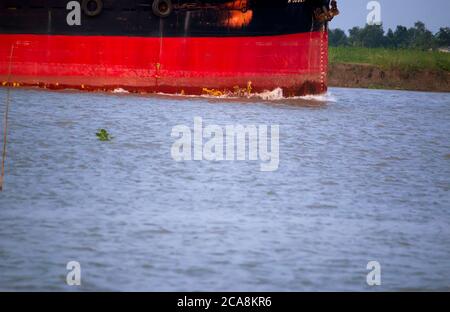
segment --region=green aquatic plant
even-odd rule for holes
[[[110,141],[113,137],[104,129],[99,129],[97,133],[96,134],[97,138],[101,141]]]

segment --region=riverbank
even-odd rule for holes
[[[330,47],[330,51],[329,56],[330,60],[329,71],[329,86],[336,87],[370,88],[375,89],[390,89],[424,91],[445,92],[450,92],[450,54],[446,53],[408,50],[372,49],[348,47]]]

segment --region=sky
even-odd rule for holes
[[[378,0],[381,6],[381,19],[385,29],[391,28],[395,29],[397,25],[401,25],[411,27],[418,20],[424,22],[428,29],[434,32],[438,31],[440,27],[450,27],[450,0]],[[342,14],[338,16],[331,23],[330,28],[340,28],[347,31],[354,26],[364,26],[366,23],[366,18],[369,12],[366,7],[370,0],[337,0],[338,6]]]

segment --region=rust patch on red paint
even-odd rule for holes
[[[43,82],[33,83],[22,83],[11,82],[1,84],[6,87],[12,87],[16,88],[21,87],[36,87],[51,90],[76,90],[88,92],[113,92],[117,90],[124,90],[130,93],[149,94],[160,93],[186,95],[215,95],[212,93],[205,92],[205,88],[192,86],[177,86],[177,87],[168,85],[150,86],[144,86],[136,87],[118,84],[114,85],[96,86],[79,84],[75,85],[70,84],[50,83]],[[309,95],[315,95],[322,94],[322,87],[320,82],[315,82],[307,81],[300,85],[282,88],[284,97],[289,97]],[[220,90],[220,96],[225,95],[235,96],[244,98],[255,93],[260,93],[268,91],[273,91],[256,86],[252,86],[252,93],[242,92],[236,92],[236,89],[245,90],[245,88],[240,88],[237,86],[232,86]]]

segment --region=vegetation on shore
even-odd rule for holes
[[[354,27],[348,30],[348,36],[342,29],[330,29],[329,34],[329,45],[334,47],[343,46],[374,48],[406,49],[423,50],[437,50],[441,48],[446,49],[450,49],[450,27],[442,27],[439,31],[434,34],[426,28],[424,23],[417,21],[413,27],[409,28],[399,25],[395,30],[389,29],[386,33],[381,25],[367,25],[362,28],[358,27]]]
[[[422,22],[418,22],[409,29],[403,26],[398,26],[394,31],[390,29],[385,33],[382,25],[367,25],[363,28],[355,27],[349,30],[348,35],[342,29],[329,30],[329,86],[394,89],[429,91],[450,92],[450,31],[449,27],[442,28],[435,34],[428,30]]]
[[[330,64],[364,64],[377,66],[386,70],[391,69],[397,69],[409,71],[425,70],[436,71],[445,71],[450,72],[450,53],[446,53],[435,51],[427,51],[408,49],[371,48],[348,46],[343,46],[339,47],[330,47],[329,52],[329,58]]]
[[[426,28],[425,24],[419,21],[413,27],[409,28],[402,26],[397,26],[396,30],[389,29],[386,33],[381,25],[367,25],[362,28],[358,27],[354,27],[348,31],[348,35],[341,29],[329,30],[330,59],[330,63],[359,64],[373,65],[386,69],[419,70],[450,71],[450,53],[442,52],[450,50],[450,27],[444,27],[434,34]]]

